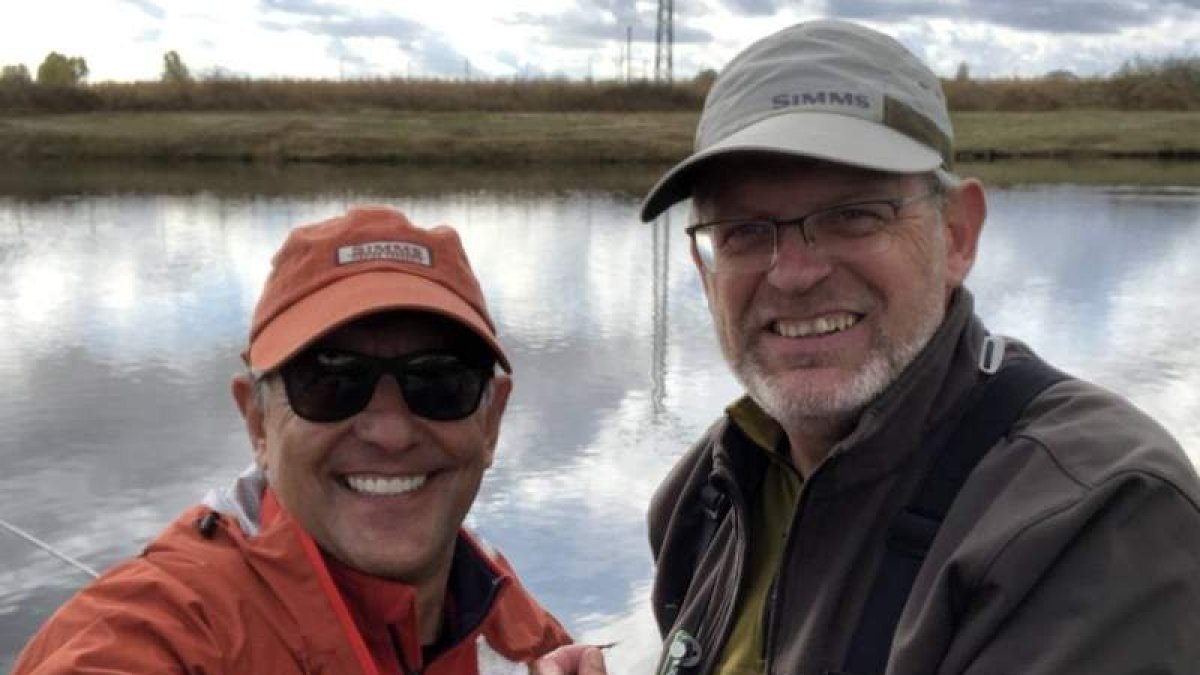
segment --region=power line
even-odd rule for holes
[[[673,18],[674,0],[658,0],[657,9],[655,66],[654,77],[656,82],[664,81],[673,82],[673,47],[674,41]]]

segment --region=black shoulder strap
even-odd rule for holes
[[[991,447],[1010,430],[1030,401],[1049,386],[1068,377],[1035,357],[1011,361],[981,385],[972,403],[936,454],[931,467],[908,505],[890,525],[885,552],[861,615],[842,670],[846,675],[881,675],[885,670],[896,627],[918,572],[940,526],[967,477]]]

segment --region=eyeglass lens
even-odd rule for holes
[[[807,243],[831,255],[846,256],[872,254],[886,247],[890,239],[880,235],[885,226],[897,219],[899,208],[915,200],[927,197],[929,192],[902,199],[870,201],[839,205],[816,211],[799,218],[781,221],[763,219],[721,221],[699,226],[693,230],[698,252],[705,268],[715,272],[757,272],[772,268],[777,255],[782,229],[792,225],[800,227]]]

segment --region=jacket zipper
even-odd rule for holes
[[[400,668],[405,675],[420,675],[429,667],[446,653],[454,650],[468,640],[477,638],[479,629],[490,614],[502,587],[507,583],[506,578],[497,578],[493,582],[488,595],[484,602],[486,609],[474,624],[463,630],[460,639],[446,646],[445,650],[428,663],[423,663],[421,668],[414,668],[409,665],[401,643],[393,631],[387,630],[398,659]]]
[[[393,649],[396,655],[401,671],[406,675],[421,675],[421,669],[414,669],[408,665],[408,661],[401,642],[397,637],[394,631],[389,628],[387,632],[392,643]]]
[[[786,563],[792,540],[799,527],[799,522],[803,516],[804,509],[811,486],[829,462],[828,460],[820,462],[808,479],[804,480],[801,484],[794,513],[790,522],[786,540],[781,554],[779,568],[771,585],[764,615],[764,622],[766,626],[766,637],[763,648],[764,674],[772,672],[772,659],[775,652],[774,645],[777,632],[776,609],[778,598],[781,594],[780,587],[782,583],[782,572]]]
[[[734,553],[729,573],[725,575],[726,579],[734,580],[734,587],[732,597],[726,596],[728,600],[715,628],[711,633],[711,639],[702,641],[706,649],[701,666],[696,672],[705,674],[712,673],[719,655],[726,643],[732,628],[734,613],[741,596],[741,580],[745,559],[746,540],[745,509],[745,500],[740,488],[725,468],[717,468],[716,475],[721,481],[722,487],[731,500],[729,513],[733,516]]]

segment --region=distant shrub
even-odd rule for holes
[[[1032,111],[1074,108],[1103,108],[1129,110],[1200,110],[1200,57],[1171,58],[1154,61],[1136,60],[1126,63],[1113,76],[1106,78],[1081,78],[1068,71],[1055,70],[1039,79],[948,80],[943,83],[951,108],[955,110],[987,110]]]
[[[81,57],[68,57],[57,52],[51,52],[44,59],[37,72],[37,83],[54,87],[66,87],[78,85],[83,82],[89,72],[86,60]]]
[[[708,89],[710,89],[712,85],[718,77],[718,73],[715,69],[704,69],[697,73],[693,79],[693,85],[703,88],[706,94]]]
[[[1126,62],[1110,80],[1109,93],[1113,106],[1129,109],[1200,109],[1200,57],[1172,58],[1155,61],[1137,59]]]
[[[190,72],[180,56],[176,51],[172,50],[165,53],[163,59],[163,71],[160,78],[162,82],[179,86],[189,84],[192,80]]]
[[[192,80],[186,88],[163,82],[99,83],[87,88],[98,97],[103,110],[350,110],[367,108],[424,111],[474,110],[479,111],[637,111],[699,109],[708,87],[694,82],[667,84],[648,82],[541,80],[482,80],[462,81],[423,79],[301,80],[254,80],[223,75]]]
[[[90,88],[74,86],[52,86],[33,83],[7,82],[0,82],[0,110],[19,112],[47,112],[56,113],[97,111],[104,107],[100,96]]]
[[[0,68],[0,84],[12,84],[23,85],[31,83],[32,79],[28,68],[23,64],[17,64],[13,65],[6,65]]]

